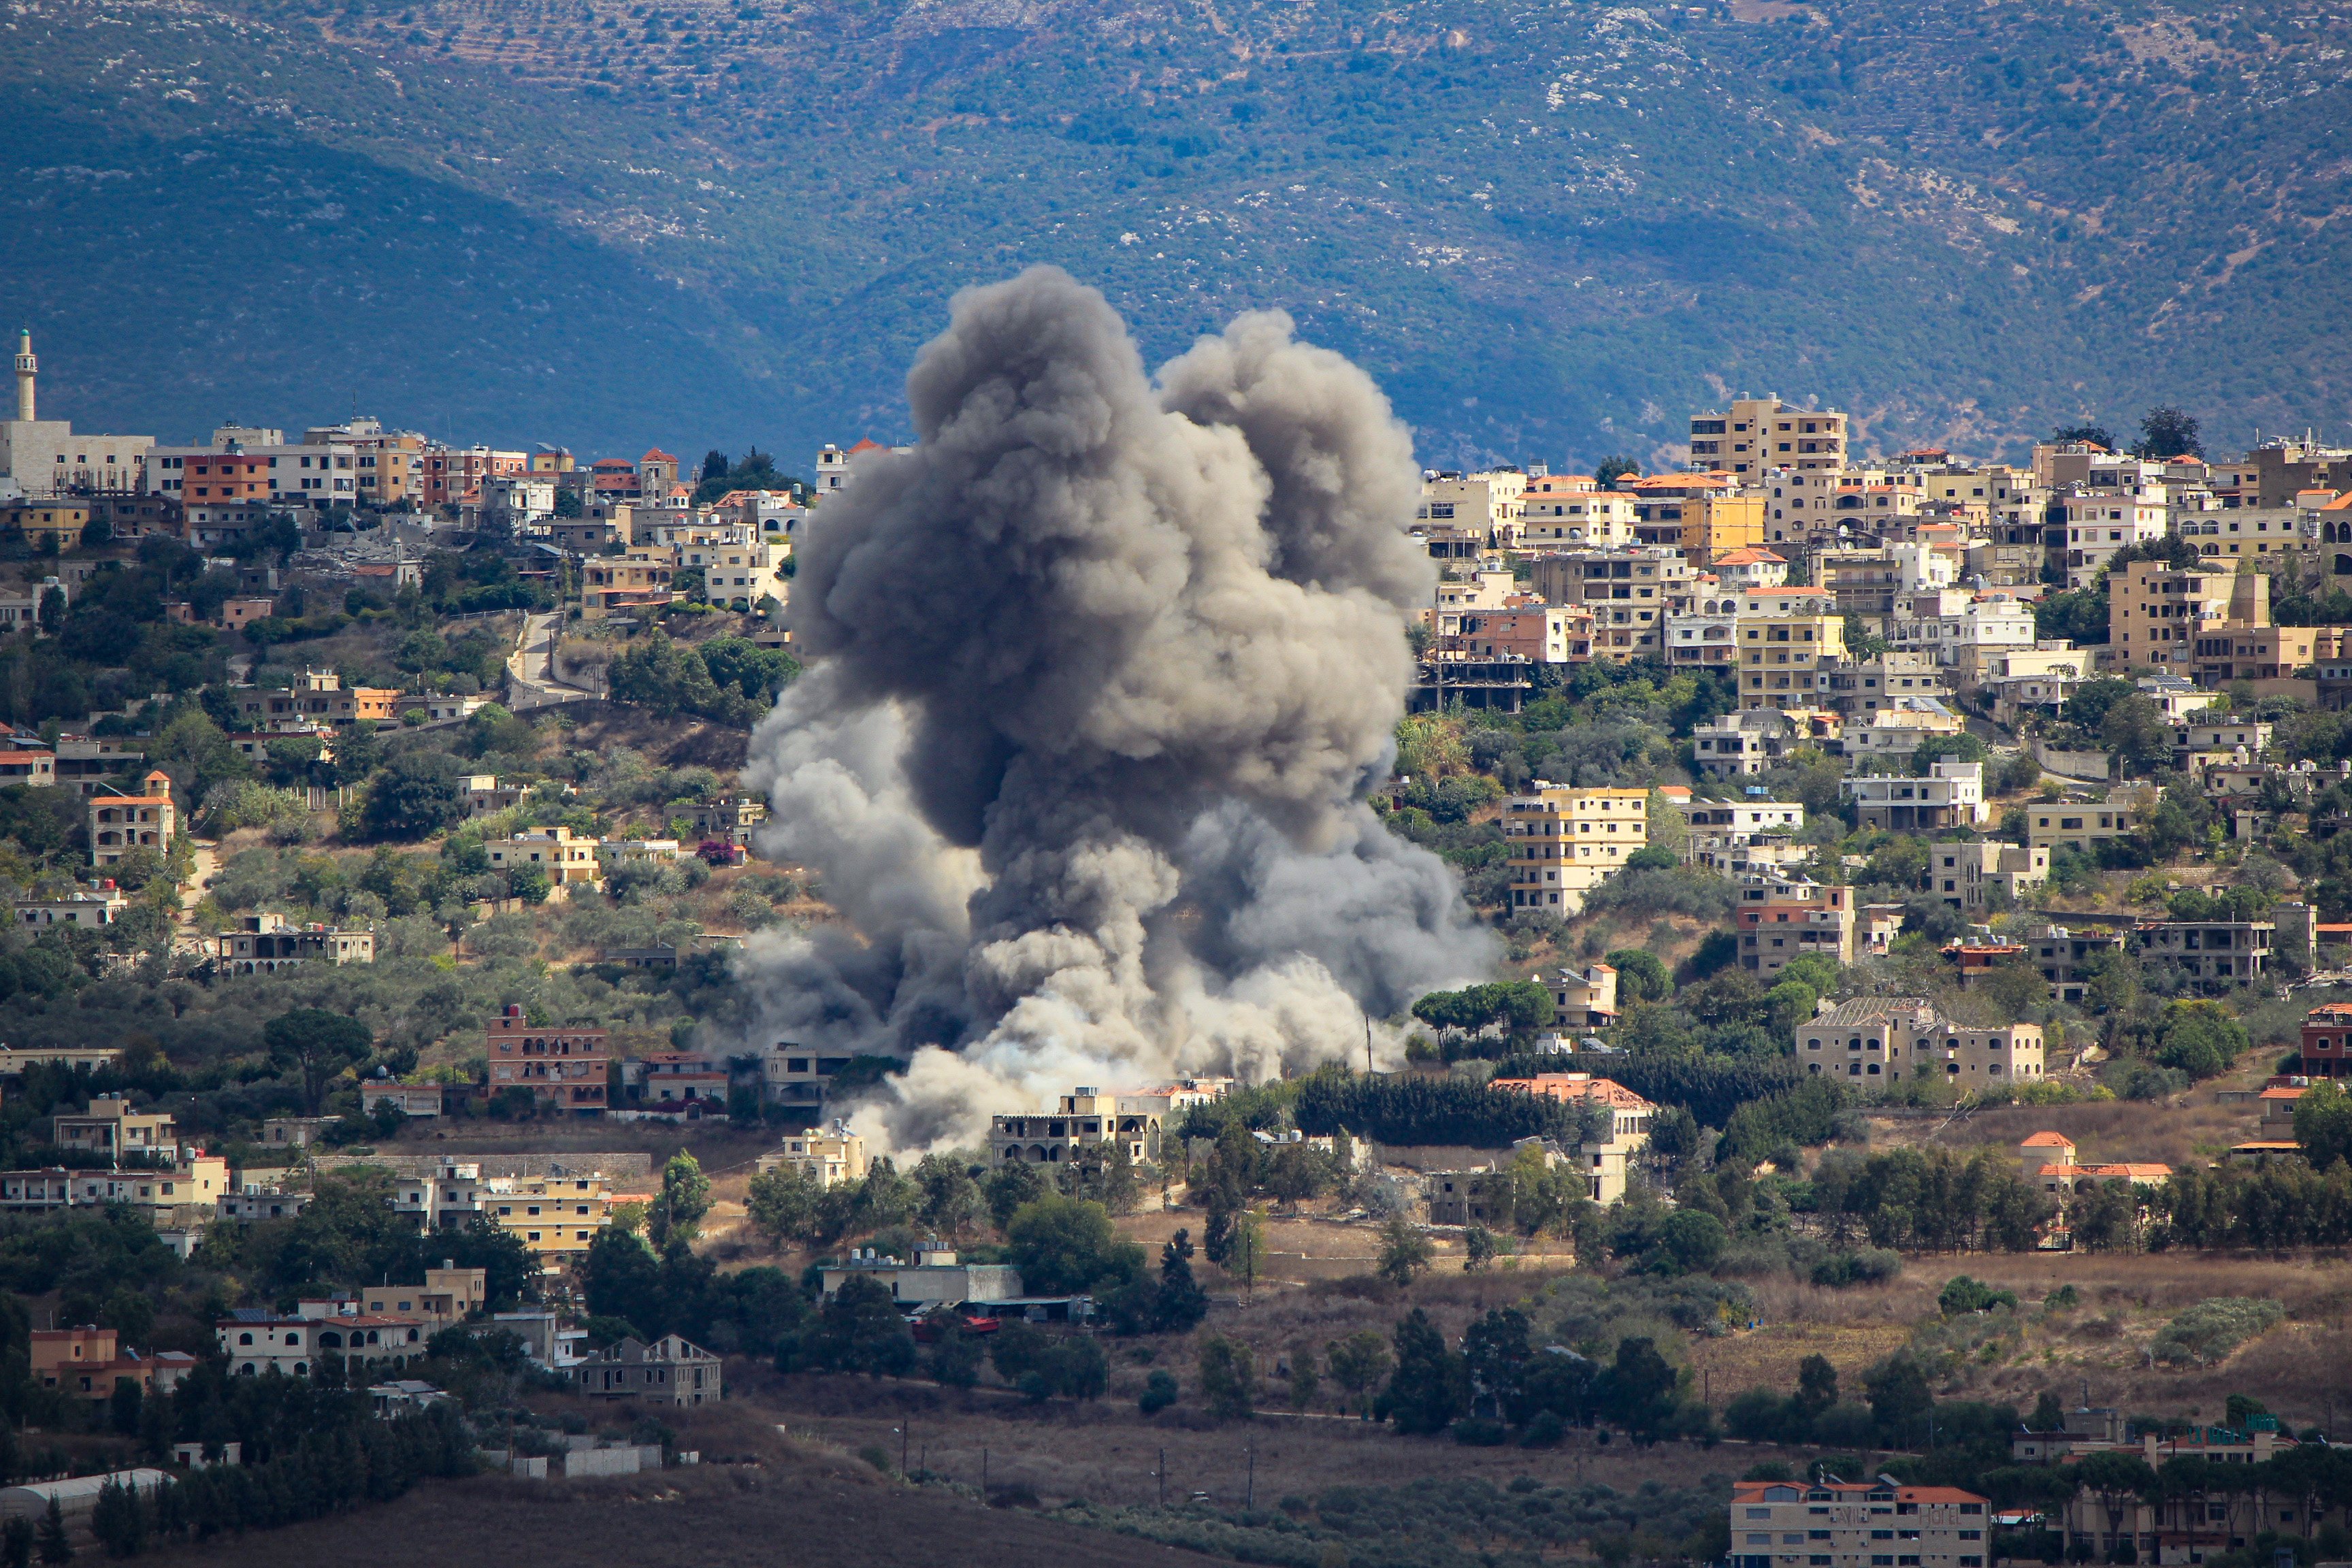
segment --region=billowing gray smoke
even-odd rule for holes
[[[1118,317],[1097,292],[1042,267],[955,299],[950,328],[920,353],[908,384],[919,444],[908,454],[868,453],[799,545],[791,625],[808,669],[754,734],[749,776],[774,805],[763,850],[816,869],[839,922],[754,941],[740,967],[774,1044],[912,1056],[878,1109],[888,1141],[906,1148],[977,1135],[991,1112],[1033,1109],[1075,1082],[1114,1087],[1210,1071],[1258,1079],[1322,1059],[1363,1058],[1367,1016],[1391,1016],[1431,985],[1484,973],[1492,955],[1444,863],[1383,831],[1359,796],[1384,770],[1412,673],[1404,616],[1430,599],[1433,566],[1407,531],[1418,489],[1409,436],[1370,378],[1337,354],[1295,342],[1286,316],[1249,314],[1164,367],[1155,387]]]

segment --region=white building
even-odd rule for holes
[[[98,893],[77,891],[58,900],[20,900],[13,907],[20,929],[41,930],[61,925],[95,929],[113,924],[129,907],[128,898],[110,884]]]
[[[2168,531],[2167,510],[2159,489],[2153,497],[2121,490],[2079,490],[2062,499],[2064,523],[2066,585],[2070,589],[2087,587],[2101,567],[2126,545],[2147,543],[2164,538]]]
[[[846,1121],[836,1118],[826,1131],[789,1134],[780,1148],[759,1157],[756,1169],[763,1173],[782,1168],[795,1170],[822,1187],[864,1179],[869,1167],[864,1138],[851,1131]]]
[[[350,445],[330,444],[251,446],[224,429],[211,445],[197,447],[157,447],[149,464],[149,489],[183,503],[199,505],[224,500],[259,500],[321,508],[357,501],[357,449]],[[274,437],[274,430],[252,433]]]
[[[1981,763],[1938,762],[1932,764],[1928,776],[1848,777],[1841,781],[1841,795],[1854,802],[1862,826],[1895,831],[1913,831],[1956,826],[1979,826],[1990,817],[1984,795]]]

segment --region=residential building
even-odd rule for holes
[[[1890,651],[1864,658],[1846,658],[1829,667],[1825,685],[1817,693],[1816,705],[1831,710],[1850,721],[1892,707],[1907,698],[1948,702],[1953,695],[1950,682],[1932,652]]]
[[[1620,549],[1575,551],[1537,556],[1532,564],[1531,585],[1548,605],[1582,605],[1592,613],[1594,657],[1615,658],[1663,655],[1667,616],[1686,611],[1698,591],[1697,574],[1676,549],[1630,545]]]
[[[1583,970],[1563,969],[1538,979],[1553,994],[1554,1007],[1551,1022],[1556,1029],[1598,1030],[1611,1026],[1618,1020],[1618,970],[1596,961]]]
[[[197,1365],[195,1357],[182,1352],[162,1352],[144,1356],[120,1342],[117,1330],[87,1324],[79,1327],[29,1330],[28,1373],[37,1385],[99,1401],[111,1399],[118,1383],[126,1379],[148,1394],[169,1393]]]
[[[22,785],[31,787],[52,787],[56,782],[54,753],[45,747],[18,745],[0,747],[0,785]]]
[[[1518,544],[1522,499],[1528,477],[1516,470],[1505,469],[1466,475],[1455,472],[1440,472],[1424,476],[1417,520],[1477,535],[1488,548],[1512,548]]]
[[[170,776],[158,768],[146,773],[136,795],[104,784],[89,797],[86,810],[92,866],[114,866],[135,849],[150,849],[160,855],[166,853],[176,832],[176,811],[172,799]]]
[[[1990,814],[1983,795],[1983,766],[1980,763],[1938,762],[1932,763],[1925,776],[1848,777],[1841,781],[1841,795],[1854,802],[1862,826],[1914,832],[1950,827],[1975,827],[1988,821]]]
[[[2062,497],[2058,504],[2063,520],[2063,563],[2068,589],[2088,587],[2102,567],[2126,546],[2148,543],[2164,538],[2168,531],[2167,510],[2159,496],[2105,490],[2079,489]]]
[[[2255,763],[2272,743],[2275,727],[2269,721],[2240,717],[2212,717],[2209,713],[2175,725],[2174,761],[2176,767],[2201,773],[2207,766],[2224,765],[2249,766]]]
[[[1630,545],[1635,542],[1636,509],[1634,496],[1618,489],[1600,490],[1590,475],[1544,475],[1527,478],[1517,502],[1517,531],[1512,542],[1527,549]]]
[[[788,1134],[779,1148],[759,1157],[757,1168],[762,1173],[782,1168],[791,1168],[823,1187],[864,1179],[869,1166],[865,1139],[851,1131],[846,1121],[836,1119],[825,1130]]]
[[[101,1155],[115,1163],[128,1156],[149,1156],[168,1163],[176,1163],[179,1152],[173,1118],[163,1112],[134,1112],[128,1099],[118,1095],[92,1097],[84,1111],[52,1118],[52,1141],[59,1148],[79,1153]]]
[[[1899,1077],[1907,1069],[1915,1079],[1941,1075],[1963,1089],[1997,1082],[2030,1081],[2044,1076],[2044,1037],[2040,1025],[2019,1022],[1990,1029],[1963,1026],[1945,1016],[1932,1003],[1921,998],[1875,996],[1854,999],[1830,1007],[1797,1029],[1798,1054],[1810,1074],[1860,1079]]]
[[[346,963],[373,963],[375,956],[375,934],[372,930],[332,928],[315,922],[299,926],[288,921],[282,914],[268,912],[242,917],[236,929],[215,934],[215,953],[228,973],[272,973],[310,962],[321,962],[340,966]]]
[[[1497,1079],[1488,1086],[1498,1091],[1524,1093],[1582,1108],[1588,1118],[1573,1153],[1545,1144],[1548,1167],[1573,1165],[1587,1182],[1587,1194],[1595,1204],[1613,1205],[1623,1201],[1632,1167],[1647,1148],[1656,1107],[1639,1095],[1609,1079],[1584,1073],[1544,1074],[1524,1079]],[[1432,1222],[1444,1223],[1439,1200],[1445,1196],[1441,1179],[1432,1195]],[[1471,1182],[1461,1194],[1466,1205],[1475,1201],[1478,1184]],[[1460,1223],[1485,1216],[1465,1215]]]
[[[496,774],[460,775],[458,780],[460,810],[468,818],[509,809],[519,804],[529,792],[520,785],[502,784]]]
[[[461,1228],[485,1215],[485,1188],[478,1163],[446,1160],[433,1172],[398,1176],[388,1202],[394,1212],[413,1219],[419,1231]]]
[[[114,1066],[121,1058],[123,1048],[114,1046],[93,1046],[10,1047],[0,1045],[0,1080],[21,1078],[28,1068],[36,1065],[62,1067],[69,1070],[85,1069],[94,1072]]]
[[[1750,588],[1777,588],[1786,585],[1789,565],[1784,557],[1760,546],[1751,546],[1728,552],[1713,561],[1711,567],[1723,589],[1738,592]]]
[[[1847,417],[1842,411],[1794,409],[1774,397],[1733,399],[1727,411],[1712,411],[1694,416],[1690,423],[1689,467],[1747,477],[1751,483],[1769,468],[1808,470],[1843,468],[1847,447]]]
[[[1444,642],[1447,648],[1490,657],[1513,657],[1533,663],[1556,665],[1588,660],[1594,656],[1596,618],[1590,607],[1529,605],[1497,610],[1461,614],[1457,632]]]
[[[269,439],[250,443],[220,430],[214,443],[204,447],[159,447],[149,458],[152,489],[184,509],[219,508],[223,503],[325,509],[373,499],[362,494],[359,479],[360,453],[350,442],[320,440],[288,445],[278,431],[249,432]]]
[[[673,1333],[648,1343],[630,1336],[601,1352],[593,1352],[572,1370],[576,1390],[593,1401],[684,1407],[719,1403],[722,1391],[720,1358]]]
[[[723,1063],[700,1052],[649,1052],[620,1062],[619,1074],[624,1098],[634,1112],[653,1114],[724,1114],[729,1099],[730,1073]]]
[[[174,1164],[145,1169],[68,1170],[58,1167],[0,1173],[0,1211],[38,1214],[79,1207],[124,1206],[139,1210],[160,1229],[184,1217],[190,1209],[209,1209],[227,1188],[229,1177],[225,1162],[217,1157],[186,1153]]]
[[[537,869],[546,876],[552,889],[567,890],[579,886],[601,892],[604,879],[596,839],[575,837],[569,826],[559,826],[519,831],[507,837],[485,840],[483,847],[493,870],[511,872]]]
[[[754,831],[767,821],[768,808],[765,802],[753,796],[726,796],[718,800],[697,804],[690,812],[691,829],[700,840],[719,842],[734,847],[750,847]]]
[[[393,688],[343,688],[338,672],[332,669],[305,669],[289,689],[236,688],[231,694],[244,716],[262,728],[273,729],[289,721],[304,720],[343,727],[363,721],[379,723],[396,722],[403,693]]]
[[[2035,848],[2052,849],[2062,847],[2084,853],[2135,832],[2141,824],[2144,806],[2130,801],[2112,800],[2105,802],[2032,803],[2027,809],[2028,843]]]
[[[608,1109],[609,1037],[606,1030],[545,1026],[530,1023],[520,1004],[509,1004],[488,1025],[488,1092],[494,1096],[511,1089],[528,1090],[543,1108],[576,1117],[599,1117]]]
[[[479,1314],[487,1309],[487,1270],[478,1268],[458,1268],[446,1259],[442,1268],[425,1269],[423,1285],[400,1284],[362,1287],[358,1293],[357,1309],[362,1315],[401,1318],[415,1317],[425,1320],[427,1336]]]
[[[1990,1560],[1989,1500],[1956,1488],[1904,1486],[1885,1479],[1854,1483],[1826,1477],[1818,1482],[1742,1481],[1735,1483],[1730,1508],[1730,1546],[1727,1568],[1984,1568]]]
[[[1053,1112],[992,1117],[989,1142],[992,1156],[997,1162],[1059,1163],[1076,1159],[1089,1147],[1103,1146],[1117,1150],[1133,1162],[1159,1159],[1164,1128],[1157,1108],[1088,1087],[1080,1087],[1060,1098]]]
[[[1803,882],[1772,885],[1762,900],[1743,902],[1735,912],[1740,965],[1769,984],[1773,976],[1799,957],[1822,956],[1841,966],[1853,963],[1855,911],[1851,888]]]
[[[850,1278],[868,1278],[888,1286],[894,1300],[905,1309],[927,1310],[940,1306],[996,1308],[1028,1300],[1018,1268],[1008,1264],[978,1264],[960,1260],[955,1251],[933,1245],[916,1248],[911,1261],[877,1255],[873,1248],[855,1249],[847,1261],[820,1267],[821,1296],[829,1300]]]
[[[1805,826],[1805,808],[1801,802],[1762,801],[1669,800],[1669,804],[1685,816],[1694,837],[1705,835],[1719,837],[1731,844],[1744,844],[1763,834],[1791,834]]]
[[[1541,908],[1566,917],[1581,910],[1585,894],[1624,867],[1625,858],[1646,844],[1646,791],[1631,788],[1567,788],[1538,779],[1531,793],[1512,797],[1506,805],[1504,829],[1510,849],[1511,905],[1515,908]]]
[[[763,1060],[766,1095],[788,1114],[796,1113],[814,1120],[822,1115],[832,1077],[847,1067],[852,1058],[848,1054],[823,1055],[788,1041],[777,1041]]]
[[[2057,1131],[2042,1131],[2026,1137],[2018,1147],[2022,1179],[2048,1193],[2069,1195],[2109,1180],[2124,1180],[2141,1187],[2159,1187],[2171,1178],[2172,1167],[2159,1163],[2084,1163],[2078,1161],[2076,1144]]]
[[[1895,771],[1908,771],[1913,755],[1928,739],[1954,739],[1966,731],[1965,720],[1935,699],[1906,698],[1872,713],[1864,721],[1845,726],[1843,735],[1849,768],[1859,773],[1874,766],[1890,766]]]
[[[2070,928],[2053,925],[2022,937],[2029,956],[2051,987],[2053,999],[2079,1005],[2086,1000],[2090,984],[2099,972],[2103,954],[2123,952],[2126,942],[2121,931]]]
[[[444,1087],[437,1083],[395,1083],[371,1079],[362,1082],[360,1092],[362,1110],[370,1115],[388,1104],[399,1110],[404,1116],[418,1119],[440,1117],[445,1111]]]
[[[2299,1075],[2314,1078],[2352,1077],[2352,1003],[2326,1003],[2309,1011],[2301,1026]]]
[[[1832,613],[1794,615],[1779,613],[1780,603],[1791,589],[1755,589],[1743,595],[1748,603],[1738,621],[1738,646],[1740,650],[1740,703],[1744,709],[1822,707],[1827,695],[1830,667],[1845,653],[1843,618]]]
[[[633,1200],[630,1195],[613,1192],[600,1176],[562,1177],[550,1176],[524,1178],[494,1177],[482,1180],[478,1199],[484,1217],[515,1236],[547,1272],[556,1270],[584,1258],[597,1233],[611,1224],[614,1205]]]
[[[2151,921],[2139,922],[2136,933],[2142,964],[2161,963],[2172,965],[2197,989],[2218,992],[2250,984],[2270,969],[2279,929],[2275,921]]]
[[[2021,901],[2028,891],[2046,885],[2049,874],[2048,847],[2013,846],[1992,840],[1931,844],[1930,881],[1938,897],[1948,905],[1969,910],[1985,910],[1997,905],[2007,908]]]
[[[1666,619],[1665,657],[1672,666],[1721,673],[1738,662],[1737,603],[1703,597],[1690,613],[1670,613]]]
[[[38,931],[64,925],[95,930],[114,924],[129,908],[129,900],[108,880],[96,892],[76,891],[58,899],[31,899],[16,900],[11,908],[19,929]]]
[[[684,596],[671,586],[676,571],[673,551],[651,546],[628,549],[624,555],[590,558],[581,568],[582,618],[590,622],[615,616],[658,612]]]
[[[2257,574],[2238,574],[2229,570],[2179,570],[2164,562],[2135,561],[2109,578],[2108,638],[2112,660],[2125,669],[2150,668],[2161,673],[2192,675],[2198,658],[2197,648],[2230,622],[2252,626],[2268,625],[2268,576]]]

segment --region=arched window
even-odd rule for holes
[[[2352,575],[2352,555],[2338,553],[2333,558],[2333,572],[2338,575]]]
[[[252,1334],[248,1331],[239,1334],[238,1343],[242,1346],[251,1346],[254,1342]]]

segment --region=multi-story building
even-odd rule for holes
[[[1664,655],[1669,664],[1677,668],[1726,673],[1737,679],[1731,668],[1738,662],[1737,600],[1702,597],[1693,611],[1667,616]]]
[[[1540,909],[1567,917],[1581,910],[1586,893],[1622,868],[1628,856],[1646,845],[1646,792],[1637,788],[1567,788],[1538,779],[1532,793],[1509,799],[1505,813],[1512,907]]]
[[[2127,545],[2148,543],[2164,538],[2168,531],[2166,510],[2161,499],[2126,493],[2087,490],[2065,495],[2061,500],[2067,588],[2086,588],[2109,560]]]
[[[2036,848],[2053,849],[2062,847],[2085,853],[2135,832],[2141,825],[2144,808],[2131,802],[2113,800],[2106,802],[2033,803],[2027,810],[2028,844]]]
[[[1631,547],[1606,551],[1572,551],[1538,556],[1532,563],[1531,585],[1548,605],[1582,605],[1592,612],[1596,657],[1622,658],[1663,654],[1667,614],[1686,611],[1697,594],[1697,574],[1678,551],[1658,547]]]
[[[542,1107],[568,1116],[599,1117],[608,1109],[609,1037],[606,1030],[545,1026],[530,1023],[520,1004],[509,1004],[488,1027],[488,1089],[492,1096],[514,1088],[528,1090]]]
[[[1949,681],[1932,653],[1890,651],[1864,658],[1846,658],[1829,668],[1821,705],[1852,721],[1896,706],[1906,699],[1948,702],[1953,694]]]
[[[1553,995],[1552,1025],[1555,1029],[1591,1030],[1610,1027],[1618,1020],[1618,971],[1611,965],[1595,961],[1580,972],[1569,968],[1536,977]]]
[[[1158,1160],[1163,1133],[1160,1106],[1147,1096],[1126,1096],[1081,1086],[1060,1099],[1052,1112],[992,1117],[989,1139],[992,1156],[999,1163],[1060,1163],[1077,1158],[1086,1149],[1098,1146],[1117,1150],[1132,1161]]]
[[[1432,524],[1448,527],[1482,537],[1488,548],[1516,548],[1519,536],[1521,499],[1527,487],[1528,476],[1516,470],[1505,469],[1476,473],[1440,472],[1425,476],[1416,519]]]
[[[1969,910],[1983,910],[1998,900],[2008,906],[2021,901],[2027,890],[2046,885],[2049,874],[2049,849],[1981,841],[1936,844],[1931,847],[1930,880],[1939,898],[1948,905]]]
[[[170,776],[158,768],[146,773],[136,795],[106,784],[91,795],[86,806],[92,867],[114,865],[136,849],[151,849],[159,854],[166,853],[176,833],[176,811],[172,799]]]
[[[1636,505],[1634,496],[1622,490],[1600,490],[1591,476],[1544,476],[1528,477],[1517,502],[1518,530],[1515,542],[1527,549],[1621,547],[1635,544]]]
[[[396,722],[402,693],[394,688],[344,688],[337,670],[306,668],[287,689],[234,687],[230,693],[242,715],[260,728],[274,729],[295,721],[329,723],[341,727],[365,721],[377,723]]]
[[[1803,828],[1806,821],[1805,806],[1800,802],[1758,801],[1728,801],[1670,798],[1669,804],[1686,816],[1694,838],[1703,835],[1716,836],[1731,843],[1745,844],[1759,835],[1790,835]]]
[[[2199,990],[2221,991],[2251,984],[2270,968],[2279,931],[2276,921],[2140,921],[2136,932],[2142,964],[2162,963],[2173,966]]]
[[[585,1257],[598,1233],[611,1224],[614,1205],[634,1200],[632,1195],[613,1192],[600,1176],[562,1177],[551,1176],[524,1178],[493,1177],[482,1181],[479,1201],[483,1214],[491,1223],[513,1235],[547,1271],[557,1270]]]
[[[2163,562],[2135,561],[2109,578],[2108,636],[2111,658],[2124,668],[2147,668],[2187,676],[2193,670],[2198,647],[2226,624],[2266,625],[2268,577],[2252,573],[2241,577],[2231,571],[2180,571]]]
[[[438,1168],[427,1173],[397,1176],[388,1201],[394,1211],[412,1220],[420,1232],[465,1227],[484,1214],[484,1185],[478,1163],[445,1160]]]
[[[2044,1037],[2040,1025],[2021,1022],[1992,1028],[1968,1026],[1948,1018],[1932,1003],[1921,998],[1874,996],[1844,1002],[1800,1025],[1796,1030],[1797,1054],[1811,1074],[1864,1079],[1900,1077],[1907,1070],[1913,1078],[1941,1076],[1965,1089],[1994,1082],[2032,1081],[2044,1075]]]
[[[1518,658],[1532,663],[1554,665],[1586,661],[1593,657],[1596,617],[1588,606],[1532,605],[1497,610],[1465,613],[1459,617],[1459,629],[1445,646],[1481,656]]]
[[[2352,1003],[2327,1003],[2311,1010],[2301,1024],[2299,1065],[2295,1070],[2303,1076],[2334,1078],[2352,1075]]]
[[[1906,772],[1919,746],[1931,738],[1952,739],[1965,732],[1966,721],[1938,700],[1910,697],[1872,713],[1865,720],[1844,726],[1844,741],[1850,769],[1859,773],[1874,765]]]
[[[1690,468],[1748,477],[1750,482],[1772,467],[1806,471],[1843,468],[1846,461],[1848,417],[1839,411],[1794,409],[1769,395],[1760,399],[1736,399],[1727,411],[1695,415],[1690,421]]]
[[[601,891],[604,879],[596,839],[574,837],[567,826],[560,825],[520,831],[509,837],[485,840],[483,847],[493,870],[510,872],[533,868],[543,871],[552,887],[567,889],[580,886]]]
[[[1813,708],[1824,705],[1830,665],[1845,654],[1843,618],[1834,613],[1778,614],[1790,589],[1750,589],[1737,626],[1740,660],[1740,703],[1743,708]]]
[[[571,1370],[576,1389],[591,1401],[688,1407],[719,1402],[722,1395],[722,1367],[719,1357],[675,1334],[648,1342],[627,1337],[602,1351],[593,1352]]]
[[[1776,588],[1785,586],[1790,565],[1784,557],[1759,545],[1730,551],[1714,561],[1712,568],[1722,589],[1737,593],[1751,588]]]
[[[754,796],[726,796],[717,800],[695,805],[689,816],[693,832],[702,840],[713,840],[737,847],[749,847],[755,831],[767,821],[768,808],[765,802]]]
[[[1692,729],[1693,759],[1699,772],[1713,778],[1759,774],[1787,761],[1804,746],[1821,746],[1838,738],[1842,729],[1834,715],[1804,707],[1758,707],[1724,714]]]
[[[1813,1483],[1752,1481],[1736,1482],[1730,1506],[1731,1541],[1727,1568],[1985,1568],[1990,1559],[1989,1500],[1956,1488],[1903,1486],[1888,1481],[1848,1482],[1826,1477]]]
[[[13,481],[26,495],[43,498],[93,491],[125,492],[142,488],[147,455],[154,443],[152,437],[75,433],[70,421],[37,419],[37,363],[28,330],[21,333],[14,364],[16,397],[14,419],[0,419],[0,481]]]
[[[269,444],[253,447],[231,437],[204,447],[156,447],[149,467],[155,491],[185,510],[253,504],[325,509],[362,500],[359,480],[360,453],[349,443]]]
[[[116,1329],[87,1324],[75,1327],[29,1330],[28,1373],[37,1385],[96,1401],[110,1399],[118,1381],[128,1379],[147,1394],[167,1393],[196,1367],[196,1358],[184,1352],[164,1352],[144,1356],[121,1342]]]
[[[431,1334],[476,1316],[487,1309],[487,1269],[477,1268],[461,1268],[447,1264],[440,1268],[426,1268],[422,1286],[410,1284],[363,1286],[358,1290],[356,1305],[361,1315],[425,1319],[428,1340]]]
[[[114,1163],[127,1156],[151,1156],[168,1163],[176,1163],[179,1152],[173,1118],[166,1113],[142,1113],[133,1111],[128,1100],[120,1096],[100,1096],[91,1099],[83,1113],[54,1116],[52,1141],[60,1148],[75,1152],[100,1155]]]
[[[1604,1123],[1597,1116],[1579,1142],[1577,1152],[1556,1163],[1573,1163],[1586,1178],[1591,1200],[1606,1205],[1622,1202],[1632,1164],[1647,1147],[1656,1107],[1641,1096],[1617,1083],[1585,1073],[1546,1073],[1525,1079],[1496,1079],[1488,1085],[1496,1091],[1516,1092],[1609,1113]],[[1432,1219],[1439,1224],[1438,1214],[1433,1193]]]
[[[215,955],[227,973],[240,974],[274,972],[310,962],[334,963],[372,963],[375,956],[375,934],[372,930],[333,928],[314,922],[303,926],[289,922],[281,913],[268,912],[242,917],[236,929],[215,934]]]
[[[622,557],[594,557],[581,569],[583,620],[599,620],[614,616],[661,610],[683,596],[671,586],[676,571],[671,550],[649,546],[630,548]]]
[[[825,1130],[788,1134],[779,1148],[759,1157],[756,1169],[763,1173],[781,1168],[792,1168],[821,1187],[864,1179],[869,1166],[865,1139],[852,1131],[845,1120],[837,1119]]]
[[[1932,763],[1926,776],[1849,777],[1841,781],[1841,795],[1854,802],[1861,826],[1894,831],[1914,832],[1948,827],[1974,827],[1983,824],[1990,815],[1983,795],[1983,767],[1980,763],[1938,762]]]
[[[1850,888],[1801,881],[1772,883],[1762,901],[1742,902],[1736,911],[1739,963],[1769,984],[1771,977],[1799,957],[1825,957],[1842,967],[1853,963],[1855,910]]]
[[[0,1211],[37,1214],[79,1207],[127,1206],[140,1211],[161,1230],[193,1208],[207,1208],[216,1204],[228,1186],[229,1177],[225,1161],[218,1157],[181,1152],[177,1145],[171,1145],[165,1152],[178,1162],[161,1169],[48,1169],[10,1172],[0,1175]]]

